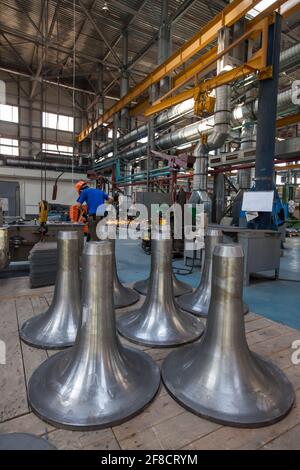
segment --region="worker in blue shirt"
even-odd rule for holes
[[[94,188],[90,188],[85,181],[80,181],[76,183],[75,187],[79,195],[76,205],[81,207],[85,202],[87,206],[88,222],[88,236],[87,241],[93,241],[98,240],[96,233],[96,228],[97,224],[105,215],[105,200],[112,204],[113,198],[109,197],[107,193],[99,189]]]

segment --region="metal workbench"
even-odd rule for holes
[[[274,270],[275,275],[275,279],[277,279],[279,275],[281,248],[281,234],[282,233],[270,230],[258,230],[238,227],[213,224],[209,227],[217,227],[221,229],[224,235],[224,241],[227,242],[233,241],[242,245],[244,252],[244,284],[249,286],[250,274]]]

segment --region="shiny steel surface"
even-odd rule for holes
[[[139,301],[140,297],[137,292],[130,288],[123,285],[120,281],[118,277],[116,260],[115,253],[115,239],[110,240],[112,244],[113,248],[113,259],[112,263],[113,271],[114,293],[114,304],[115,308],[123,308],[131,305]]]
[[[172,270],[173,291],[175,297],[177,297],[192,291],[193,290],[191,286],[190,285],[179,280],[177,278],[173,271]],[[138,281],[134,284],[133,289],[134,289],[141,294],[146,296],[147,294],[149,283],[149,278],[144,280]]]
[[[0,228],[0,269],[3,269],[7,267],[9,263],[9,239],[8,230],[9,229],[1,227],[3,228]]]
[[[295,398],[293,388],[284,373],[276,366],[269,361],[250,351],[246,339],[242,303],[243,279],[243,264],[244,258],[241,246],[220,244],[215,248],[213,256],[212,287],[212,295],[205,334],[200,342],[179,349],[168,355],[162,366],[162,378],[168,390],[180,403],[193,412],[211,420],[225,424],[243,427],[258,427],[274,423],[284,417],[292,407]]]
[[[175,300],[181,308],[191,313],[205,317],[207,317],[211,296],[212,265],[212,256],[214,248],[220,243],[222,243],[223,235],[221,230],[213,228],[208,228],[205,237],[205,256],[202,274],[200,284],[193,293],[185,295]]]
[[[145,301],[141,308],[118,316],[117,325],[119,332],[128,339],[141,344],[156,347],[162,347],[175,346],[193,341],[200,337],[204,330],[204,325],[200,320],[181,310],[176,305],[174,299],[172,277],[172,240],[156,239],[152,238],[151,270],[149,287]]]
[[[80,326],[74,346],[49,358],[33,373],[28,386],[28,397],[30,405],[38,416],[48,422],[60,427],[73,429],[88,430],[111,426],[124,421],[138,413],[154,398],[160,383],[159,369],[151,357],[141,351],[122,346],[116,333],[115,320],[113,305],[113,273],[111,268],[113,257],[112,244],[108,241],[98,241],[85,244],[83,256],[83,294]]]
[[[56,447],[43,438],[41,438],[29,433],[0,433],[0,450],[55,450]]]
[[[211,298],[212,266],[212,257],[214,249],[219,243],[222,243],[223,235],[221,230],[216,228],[208,228],[205,237],[205,256],[203,269],[200,284],[193,293],[185,295],[175,300],[180,307],[184,310],[199,316],[207,317]],[[244,314],[248,313],[249,309],[248,305],[243,303]]]
[[[24,323],[20,331],[20,337],[26,343],[37,348],[52,349],[58,349],[70,346],[74,343],[76,336],[80,314],[80,293],[81,289],[80,285],[79,262],[81,243],[82,243],[80,235],[74,231],[60,231],[57,238],[58,254],[58,260],[57,271],[54,294],[52,302],[49,308],[46,312],[33,317]]]

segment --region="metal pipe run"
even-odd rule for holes
[[[176,123],[182,119],[194,114],[194,99],[191,98],[163,112],[154,119],[154,127],[157,129],[162,129],[166,126],[169,126]],[[294,67],[300,63],[300,44],[297,44],[282,52],[280,56],[280,70],[281,72]],[[243,120],[255,119],[257,111],[257,100],[248,105],[240,105],[236,107],[236,113],[233,112],[234,122],[235,125],[241,125]],[[147,136],[147,124],[143,124],[126,135],[119,137],[118,142],[118,148],[123,147],[131,143]],[[96,159],[106,155],[113,151],[113,143],[109,143],[100,147],[96,153]],[[281,97],[282,103],[280,101],[280,94],[278,97],[278,110],[280,111],[286,107],[286,102],[291,103],[291,92],[289,93],[283,92],[286,94]]]

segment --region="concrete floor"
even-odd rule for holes
[[[54,352],[31,348],[20,341],[18,333],[20,327],[25,320],[47,309],[52,299],[53,288],[30,289],[28,279],[29,278],[5,279],[0,281],[0,339],[5,341],[7,350],[7,365],[0,365],[0,432],[30,432],[47,439],[59,449],[175,449],[300,449],[300,365],[295,365],[291,362],[292,342],[300,339],[300,331],[251,313],[245,316],[245,322],[248,342],[252,350],[270,359],[284,370],[294,386],[296,394],[296,403],[289,415],[277,424],[257,429],[241,429],[223,426],[203,419],[185,410],[169,396],[163,386],[150,406],[139,415],[127,422],[104,430],[88,432],[75,432],[58,429],[43,422],[32,413],[27,402],[27,384],[31,375],[38,365]],[[255,282],[245,290],[245,299],[249,304],[252,312],[261,313],[268,317],[275,317],[282,323],[297,322],[299,330],[299,296],[297,291],[298,283],[286,281],[264,281]],[[131,282],[147,275],[150,259],[134,242],[121,241],[117,249],[119,274],[123,281]],[[299,275],[299,243],[292,240],[287,243],[287,248],[282,265],[281,277]],[[144,348],[160,365],[171,349],[154,349]],[[182,276],[194,286],[198,283],[199,273],[195,272],[189,276]],[[285,286],[289,289],[288,293],[283,290],[279,292],[278,286]],[[140,302],[129,309],[134,309],[144,301],[142,297]],[[274,299],[278,300],[278,305],[274,305]],[[268,301],[272,307],[266,309]],[[180,260],[173,263],[180,266]],[[123,314],[121,309],[117,314]]]
[[[280,264],[280,280],[274,281],[274,272],[266,272],[261,275],[251,279],[250,287],[244,287],[244,300],[250,307],[251,311],[278,322],[300,330],[300,296],[299,292],[300,284],[300,238],[297,237],[286,240]],[[117,250],[118,270],[120,278],[123,282],[132,282],[148,277],[150,268],[150,256],[145,254],[142,249],[139,241],[125,240],[118,240],[117,245]],[[199,268],[194,268],[193,272],[187,275],[177,276],[182,280],[189,283],[194,287],[198,286],[201,276]],[[185,268],[182,259],[176,259],[172,262],[174,267]]]

